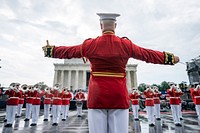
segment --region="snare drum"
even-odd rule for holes
[[[83,103],[82,101],[76,101],[76,105],[77,107],[81,107]]]

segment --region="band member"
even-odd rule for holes
[[[180,96],[184,94],[183,93],[180,88],[176,87],[178,95],[179,95],[178,99],[179,101],[179,105],[178,109],[179,115],[180,120],[183,120],[182,115],[182,101]]]
[[[17,95],[17,94],[19,91],[20,90],[16,89],[15,83],[11,83],[8,90],[4,93],[7,95],[8,95],[9,99],[8,97],[7,104],[6,113],[7,125],[6,123],[5,127],[12,127],[12,125],[14,121],[17,107],[19,103],[19,99]]]
[[[53,116],[52,114],[54,113],[52,113],[53,111],[52,107],[53,105],[53,97],[51,99],[50,112],[50,117],[54,117]],[[53,96],[52,92],[53,92],[53,87],[49,87],[51,95],[52,94]]]
[[[194,101],[195,104],[196,111],[198,118],[199,122],[200,120],[200,85],[197,85],[193,92],[194,98],[195,103]]]
[[[72,96],[72,101],[74,99],[74,95],[73,90],[70,90],[70,92]]]
[[[32,110],[32,124],[29,126],[36,126],[38,121],[40,108],[41,98],[42,96],[41,85],[36,84],[34,87],[33,97]]]
[[[155,126],[154,115],[154,98],[153,100],[154,96],[154,93],[153,88],[152,90],[150,86],[147,86],[147,89],[143,92],[145,93],[143,93],[146,99],[145,98],[145,103],[147,114],[149,125],[150,126]]]
[[[29,121],[31,117],[32,107],[33,99],[34,91],[34,87],[32,86],[28,86],[28,88],[25,93],[26,105],[25,120],[23,121]]]
[[[50,109],[51,104],[51,100],[53,96],[54,95],[50,92],[50,88],[48,87],[45,88],[44,97],[43,95],[44,99],[44,121],[48,121]]]
[[[191,97],[195,105],[195,97],[194,93],[195,87],[193,83],[190,88],[190,91]]]
[[[168,95],[169,93],[170,99],[170,104],[173,117],[174,122],[176,126],[182,126],[180,121],[179,112],[179,103],[180,105],[179,96],[180,96],[178,91],[175,85],[171,85],[170,89],[167,90]]]
[[[71,98],[72,100],[72,96],[69,90],[67,90],[69,89],[64,87],[63,89],[62,104],[62,114],[63,112],[62,117],[62,121],[65,121],[68,116],[69,109],[70,103]]]
[[[94,133],[114,132],[117,133],[128,133],[128,114],[130,103],[129,104],[128,90],[126,84],[126,66],[129,58],[133,58],[151,63],[158,64],[173,65],[179,62],[179,57],[167,52],[162,52],[154,50],[143,48],[133,43],[132,41],[125,37],[118,37],[115,33],[116,25],[116,18],[121,14],[111,13],[99,13],[97,14],[100,18],[100,24],[102,35],[95,38],[87,39],[82,43],[78,45],[70,46],[57,46],[49,45],[47,40],[47,45],[43,47],[45,57],[57,58],[61,59],[82,58],[84,62],[86,62],[85,58],[89,60],[91,68],[89,85],[88,88],[88,101],[87,99],[88,114],[89,132]]]
[[[82,89],[79,89],[76,95],[75,96],[77,111],[77,116],[80,117],[82,116],[82,112],[83,102],[85,100],[85,96],[83,92],[82,93]]]
[[[58,125],[61,109],[62,101],[61,97],[62,99],[62,89],[59,89],[59,84],[55,84],[51,93],[53,94],[53,98],[52,109],[53,122],[52,126],[56,126]]]
[[[139,116],[138,114],[139,106],[139,101],[140,93],[137,88],[133,88],[132,91],[133,92],[129,94],[129,98],[130,98],[132,105],[132,107],[134,119],[136,121],[140,120],[139,119],[138,115]]]
[[[20,85],[19,83],[16,83],[16,89],[20,90],[19,91],[17,95],[18,95],[19,99],[19,103],[17,109],[17,114],[16,118],[17,118],[21,117],[22,109],[24,102],[24,92],[21,88],[26,86],[22,85],[24,86],[21,86],[21,87],[20,89]]]
[[[160,117],[160,96],[162,95],[160,91],[159,91],[157,86],[153,86],[154,94],[154,112],[156,120],[161,120]]]

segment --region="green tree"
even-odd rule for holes
[[[42,86],[41,90],[44,90],[47,86],[44,82],[41,82],[37,83],[37,84]]]
[[[161,85],[156,84],[152,84],[152,86],[154,86],[158,87],[159,91],[161,91],[161,87],[162,89]]]
[[[170,88],[170,87],[166,81],[163,81],[161,84],[160,92],[161,91],[165,91]]]
[[[139,83],[138,89],[139,91],[144,92],[144,91],[146,88],[146,84],[145,83],[141,83],[140,85]]]

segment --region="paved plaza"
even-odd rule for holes
[[[5,123],[3,122],[5,115],[5,109],[1,109],[0,114],[0,132],[7,133],[13,133],[11,132],[18,133],[87,133],[89,132],[88,128],[87,111],[88,110],[83,110],[83,116],[81,117],[77,117],[76,115],[76,111],[70,111],[67,121],[60,121],[58,126],[52,126],[52,120],[50,119],[49,121],[45,122],[43,120],[43,111],[41,108],[40,113],[40,117],[39,119],[36,127],[32,127],[30,126],[31,122],[31,119],[29,122],[25,122],[24,119],[24,110],[23,108],[23,113],[21,118],[16,118],[15,122],[12,128],[5,128],[4,125]],[[132,117],[132,113],[130,111],[129,120],[129,133],[200,133],[200,123],[199,123],[195,112],[193,111],[184,111],[183,114],[182,127],[176,127],[173,123],[173,121],[172,116],[170,112],[162,112],[161,115],[161,121],[156,121],[155,126],[156,127],[149,127],[148,124],[147,120],[147,116],[145,112],[140,112],[140,121],[133,121]]]

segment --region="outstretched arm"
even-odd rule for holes
[[[82,56],[81,50],[82,46],[82,44],[74,46],[57,46],[49,45],[48,40],[47,41],[47,45],[43,47],[42,46],[44,53],[45,57],[58,58],[63,59],[68,58],[66,59],[77,58],[81,58]]]
[[[167,52],[162,52],[153,50],[140,47],[132,43],[132,54],[133,58],[138,59],[144,61],[148,63],[160,64],[164,64],[173,65],[179,62],[179,57],[177,56],[173,56],[175,55]]]

